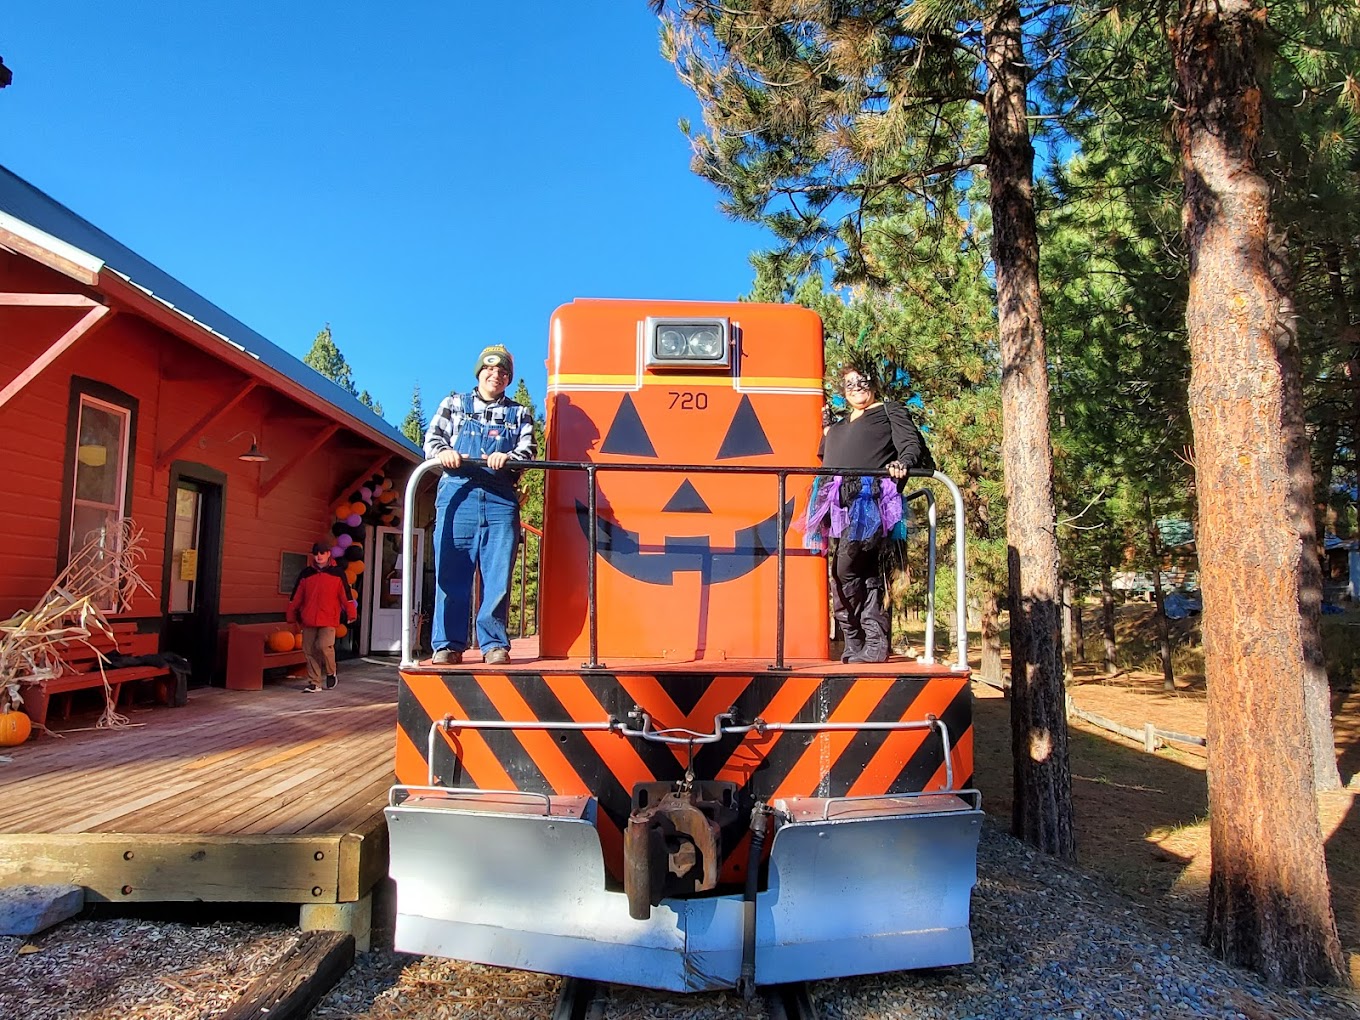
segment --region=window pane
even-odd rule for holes
[[[196,608],[197,550],[200,493],[196,490],[181,486],[176,492],[176,511],[172,541],[172,560],[169,611],[173,613],[191,612]]]
[[[121,469],[123,458],[123,429],[125,416],[114,411],[82,401],[76,462],[75,499],[117,506],[121,501],[122,486]]]
[[[104,559],[104,549],[111,551],[111,543],[116,542],[117,534],[116,527],[117,517],[114,512],[103,508],[77,503],[73,509],[72,523],[71,552],[72,556],[85,546],[86,542],[95,538],[102,549],[96,559]]]

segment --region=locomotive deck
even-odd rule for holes
[[[14,883],[80,883],[92,902],[215,901],[343,905],[362,900],[386,871],[388,845],[382,812],[393,777],[391,724],[398,694],[395,667],[343,662],[340,687],[321,696],[301,696],[298,682],[269,682],[261,692],[196,689],[184,709],[135,713],[135,725],[124,729],[72,731],[7,750],[9,761],[0,766],[0,868]]]

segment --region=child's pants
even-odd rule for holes
[[[336,669],[334,650],[336,629],[332,627],[302,627],[303,642],[302,647],[307,663],[309,680],[317,686],[321,686],[326,675],[335,675]]]

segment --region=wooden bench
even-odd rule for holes
[[[139,665],[114,668],[106,665],[101,673],[98,656],[118,654],[133,656],[154,654],[158,651],[159,635],[154,633],[138,633],[134,622],[114,622],[111,636],[96,632],[87,642],[77,641],[67,642],[61,657],[67,669],[63,675],[24,685],[21,690],[23,701],[22,708],[35,725],[45,725],[52,696],[84,689],[102,688],[107,678],[113,702],[116,706],[123,683],[166,677],[172,672],[164,665]],[[69,717],[70,707],[68,698],[63,707],[63,718]]]
[[[279,630],[291,629],[287,623],[281,620],[273,622],[243,624],[229,623],[226,645],[226,688],[232,690],[262,690],[264,673],[268,669],[305,663],[305,656],[301,648],[285,652],[274,652],[268,649],[266,642],[269,635]]]

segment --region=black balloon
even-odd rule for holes
[[[364,555],[362,546],[356,543],[346,548],[343,554],[343,559],[347,561],[355,561],[362,560]]]

